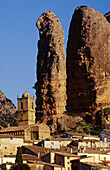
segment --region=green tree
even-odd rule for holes
[[[22,148],[20,147],[19,146],[17,151],[15,163],[11,168],[13,170],[30,170],[30,168],[27,164],[23,164],[22,152]]]
[[[15,164],[23,164],[22,152],[22,148],[20,147],[19,146],[17,152],[16,157]]]

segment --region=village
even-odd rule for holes
[[[6,108],[5,105],[6,97],[3,98],[2,92],[0,89],[1,97],[1,119],[6,118],[5,124],[1,120],[0,129],[0,170],[80,170],[106,170],[110,169],[110,89],[110,25],[110,12],[103,15],[99,12],[87,6],[83,5],[76,8],[71,20],[68,37],[67,46],[67,53],[65,57],[64,33],[61,23],[52,10],[45,12],[38,18],[36,25],[39,31],[38,50],[36,68],[37,66],[36,73],[37,81],[34,82],[33,89],[35,89],[35,95],[31,96],[26,90],[21,96],[17,95],[17,108],[11,105],[8,98]],[[17,118],[16,124],[11,124],[12,119]],[[18,89],[22,88],[21,84],[17,85]],[[96,133],[92,133],[91,127]],[[30,75],[27,73],[28,80]],[[9,120],[9,112],[11,116]]]
[[[110,169],[110,130],[104,128],[98,136],[94,136],[89,134],[72,132],[66,132],[64,136],[51,136],[49,126],[44,123],[35,123],[35,95],[32,99],[28,92],[25,92],[21,98],[17,95],[18,105],[18,126],[11,127],[9,126],[0,130],[0,169],[10,169],[15,162],[16,158],[17,150],[20,146],[22,150],[22,155],[23,163],[29,165],[30,169],[53,170],[86,170],[93,169],[91,170],[99,169],[101,170]]]

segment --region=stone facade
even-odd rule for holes
[[[44,13],[43,13],[38,20],[36,25],[39,30],[40,35],[40,39],[38,42],[38,46],[37,67],[37,74],[36,93],[37,97],[36,101],[37,107],[37,120],[41,120],[46,116],[62,114],[65,110],[66,100],[66,69],[65,58],[64,41],[63,43],[64,37],[64,32],[61,25],[60,21],[58,19],[52,11],[48,11]]]
[[[11,135],[3,134],[5,135],[1,134],[0,135],[0,157],[3,157],[5,155],[16,155],[17,151],[17,147],[24,145],[32,145],[32,143],[28,142],[26,143],[23,138],[24,137]]]
[[[24,126],[8,127],[1,130],[0,131],[0,135],[4,135],[6,134],[10,136],[7,136],[11,138],[12,134],[15,137],[20,137],[24,139],[26,141],[31,141],[29,142],[36,140],[34,141],[48,138],[50,138],[50,128],[44,123],[40,123],[38,124],[31,125],[27,126],[29,125]]]
[[[16,154],[17,150],[17,147],[24,145],[24,146],[27,145],[31,145],[29,146],[33,145],[34,140],[36,143],[47,138],[50,138],[50,128],[44,123],[40,123],[42,124],[36,124],[28,126],[20,126],[4,128],[5,129],[0,130],[0,156],[14,154]]]
[[[70,26],[69,33],[67,48],[67,97],[68,95],[67,104],[67,110],[70,112],[81,112],[79,113],[86,111],[92,112],[95,110],[102,109],[108,107],[110,107],[110,42],[110,25],[109,23],[103,15],[97,11],[91,8],[85,6],[81,6],[76,9],[73,15]]]
[[[21,126],[26,125],[30,125],[35,124],[35,99],[34,95],[33,98],[31,98],[29,93],[25,92],[22,96],[22,98],[19,98],[19,95],[17,99],[18,99],[18,112],[17,110],[18,114],[18,125]]]

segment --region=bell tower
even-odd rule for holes
[[[19,98],[19,96],[17,96],[18,106],[18,112],[17,110],[18,114],[18,126],[30,125],[35,124],[35,96],[32,97],[34,98],[31,98],[29,93],[27,93],[27,90],[22,96],[22,98]]]

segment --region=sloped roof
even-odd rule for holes
[[[18,136],[7,134],[0,134],[0,138],[23,138],[23,136],[22,135]]]
[[[23,160],[24,161],[37,161],[41,160],[39,157],[28,154],[22,154]]]
[[[7,132],[21,131],[22,131],[30,127],[33,127],[38,126],[39,127],[43,125],[48,126],[44,123],[36,123],[38,124],[29,125],[19,126],[15,126],[4,128],[0,130],[0,133]]]
[[[71,157],[75,157],[80,158],[80,156],[69,153],[56,152],[56,154],[64,156],[68,157],[66,156]]]
[[[70,141],[70,142],[74,140],[71,138],[51,138],[48,140],[44,140],[47,141]]]
[[[67,133],[66,131],[66,134],[74,136],[78,136],[78,137],[82,136],[87,137],[91,137],[100,138],[98,136],[86,134],[87,133],[80,133],[68,131]]]
[[[40,147],[33,145],[32,146],[28,145],[29,146],[23,146],[23,148],[25,148],[29,150],[37,155],[40,153],[40,157],[44,155],[45,155],[45,148]]]
[[[0,133],[7,132],[21,131],[22,131],[29,127],[28,125],[24,126],[16,126],[4,128],[1,130],[0,129]]]
[[[30,145],[32,146],[28,145],[23,145],[22,147],[27,149],[31,151],[36,154],[38,154],[38,152],[41,152],[40,157],[41,157],[47,153],[47,152],[52,151],[59,151],[59,149],[46,148],[37,146],[35,145]]]

